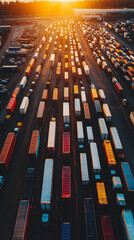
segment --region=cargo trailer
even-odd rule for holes
[[[134,125],[134,111],[130,112],[130,119],[133,125]]]
[[[74,95],[78,97],[79,96],[79,92],[78,85],[75,84],[74,87]]]
[[[18,99],[18,98],[20,94],[20,87],[16,87],[14,90],[13,95],[12,93],[12,97]]]
[[[64,81],[67,82],[69,81],[69,72],[65,72],[64,75]]]
[[[25,240],[26,238],[27,229],[29,216],[30,208],[30,204],[28,200],[21,200],[19,204],[17,215],[16,222],[15,221],[15,226],[13,235],[12,240],[16,240],[18,239]]]
[[[25,86],[27,82],[27,77],[25,76],[24,75],[19,85],[20,87],[20,89],[24,89]]]
[[[87,126],[86,129],[87,130],[87,134],[88,144],[91,142],[95,141],[94,140],[93,130],[91,126]]]
[[[49,125],[48,140],[47,146],[47,150],[50,151],[54,152],[55,148],[55,144],[56,132],[56,121],[50,121]]]
[[[92,88],[91,91],[91,97],[93,102],[95,101],[93,100],[98,100],[98,96],[97,92],[95,88]]]
[[[48,89],[44,89],[43,92],[42,97],[42,101],[47,101],[48,97]]]
[[[81,92],[81,99],[82,103],[86,103],[87,102],[86,95],[85,91],[83,89]]]
[[[102,117],[102,110],[99,100],[94,100],[95,113],[97,117],[97,118]]]
[[[68,132],[64,132],[63,135],[63,146],[62,150],[63,154],[69,154],[70,152],[70,133]]]
[[[69,102],[63,102],[63,119],[64,123],[69,123],[70,121],[70,113],[69,106]]]
[[[84,212],[85,218],[86,234],[86,240],[98,240],[97,231],[96,221],[95,214],[93,199],[91,198],[84,198]]]
[[[112,224],[111,217],[109,216],[101,216],[101,221],[102,225],[103,235],[104,240],[115,240],[115,238]]]
[[[45,101],[40,101],[37,113],[37,121],[40,123],[44,122],[43,121],[45,110],[46,108]]]
[[[62,169],[62,199],[67,199],[69,198],[70,200],[71,196],[71,167],[69,166],[63,166]]]
[[[88,170],[87,157],[86,153],[80,153],[80,159],[81,173],[82,184],[85,184],[83,185],[88,184],[89,184],[89,175]]]
[[[83,106],[85,119],[86,124],[89,124],[91,119],[91,117],[88,103],[83,103]]]
[[[110,127],[110,132],[112,140],[114,147],[114,149],[116,153],[122,153],[123,152],[123,148],[119,135],[116,127]]]
[[[35,59],[34,58],[32,59],[31,60],[29,64],[30,67],[33,68],[35,63]]]
[[[99,204],[102,205],[108,205],[108,203],[105,187],[104,182],[97,182],[96,185],[98,200]]]
[[[12,97],[9,102],[6,108],[8,114],[12,114],[15,108],[16,104],[16,98]]]
[[[78,143],[83,143],[84,141],[84,136],[83,125],[82,121],[78,121],[76,122],[77,128],[77,137]]]
[[[62,224],[62,235],[61,240],[71,240],[71,224],[69,222],[65,222],[63,223]]]
[[[28,66],[25,72],[25,76],[28,77],[30,76],[31,72],[31,68],[32,67]]]
[[[121,215],[121,219],[122,225],[124,232],[125,240],[133,240],[134,238],[134,217],[132,211],[129,209],[123,209]]]
[[[53,182],[53,159],[45,159],[44,169],[43,178],[41,194],[41,198],[40,202],[41,208],[42,211],[46,211],[49,212],[51,207],[52,190]]]
[[[101,103],[105,103],[106,99],[105,93],[104,93],[103,89],[99,89],[98,93],[99,97]]]
[[[123,162],[122,161],[121,166],[122,171],[126,186],[127,186],[127,189],[129,193],[134,193],[134,177],[133,176],[130,168],[129,163],[125,162]]]
[[[64,101],[69,101],[69,87],[64,87]]]
[[[25,96],[22,101],[20,107],[20,113],[21,115],[25,115],[26,114],[29,103],[29,98]]]
[[[38,158],[38,154],[40,142],[40,134],[39,130],[35,130],[32,132],[32,135],[31,139],[28,153],[30,158],[31,158],[31,160],[37,159]]]
[[[107,122],[110,122],[112,118],[112,115],[110,110],[108,104],[104,103],[102,106],[103,111],[105,118]]]
[[[55,60],[55,54],[51,54],[50,61],[50,67],[52,68],[54,66]]]
[[[95,173],[100,173],[101,172],[101,168],[99,156],[98,151],[97,144],[95,142],[91,142],[90,145],[90,149],[92,164],[94,174]]]
[[[11,158],[15,145],[16,140],[15,133],[11,132],[7,134],[7,136],[3,147],[0,155],[0,164],[1,168],[7,168],[10,162]]]
[[[107,161],[109,167],[113,167],[116,166],[116,162],[115,158],[111,144],[110,140],[104,140],[103,142],[103,146],[104,148]]]
[[[100,132],[102,140],[103,140],[108,138],[108,131],[104,118],[99,118],[98,121]]]
[[[74,104],[75,112],[76,116],[80,116],[81,114],[81,110],[80,99],[79,98],[75,98],[74,100]]]
[[[55,102],[59,101],[58,100],[58,88],[54,88],[53,91],[52,101]]]

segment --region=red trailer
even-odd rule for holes
[[[103,231],[104,240],[115,240],[113,229],[111,220],[110,216],[101,216],[102,227]]]
[[[16,105],[16,98],[14,98],[12,97],[9,102],[6,108],[7,112],[9,113],[13,113],[14,109]]]
[[[115,83],[115,88],[118,94],[120,95],[123,91],[123,89],[119,82]]]
[[[70,133],[68,132],[64,132],[63,135],[63,152],[62,150],[63,154],[67,154],[65,153],[69,154],[70,152]]]
[[[63,166],[62,169],[62,198],[71,198],[71,170],[70,166]]]
[[[15,133],[12,132],[8,133],[8,134],[3,147],[0,155],[0,165],[2,165],[7,168],[9,164],[11,157],[15,144],[16,140]]]
[[[15,226],[14,232],[12,240],[16,240],[18,239],[25,240],[26,238],[26,233],[27,229],[28,221],[30,206],[29,201],[27,200],[21,200],[19,204],[17,216]]]
[[[132,72],[129,70],[127,70],[127,72],[129,76],[129,77],[133,77],[134,76]]]
[[[30,156],[34,159],[37,159],[38,155],[39,146],[40,142],[40,135],[39,130],[34,130],[32,134],[32,136],[30,144],[29,151],[28,152]]]
[[[19,87],[16,87],[12,95],[12,97],[17,99],[19,97],[20,89]]]

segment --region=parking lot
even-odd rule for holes
[[[132,44],[121,38],[106,26],[105,22],[98,23],[75,20],[57,20],[51,22],[43,21],[32,28],[39,33],[33,38],[34,48],[29,49],[24,61],[19,66],[19,70],[13,71],[3,71],[2,66],[10,64],[5,62],[1,66],[1,73],[4,79],[8,78],[7,93],[1,96],[1,107],[0,132],[1,136],[0,147],[1,153],[7,137],[9,133],[13,133],[15,142],[10,155],[5,157],[8,163],[4,163],[1,154],[0,163],[0,174],[5,183],[1,183],[0,202],[0,230],[2,240],[15,239],[17,235],[16,224],[19,204],[26,200],[28,204],[25,220],[26,225],[23,230],[26,236],[20,239],[34,240],[51,239],[66,239],[63,235],[68,235],[68,239],[91,239],[90,227],[92,226],[94,239],[104,239],[105,234],[105,227],[102,222],[102,216],[108,216],[110,220],[109,234],[115,239],[120,240],[126,239],[122,222],[123,210],[130,209],[134,215],[133,199],[134,195],[134,185],[130,191],[122,169],[122,163],[128,162],[133,176],[134,172],[134,163],[133,159],[134,153],[133,143],[134,137],[134,127],[130,115],[134,110],[134,93],[133,60],[134,56]],[[16,47],[15,42],[22,38],[23,31],[25,30],[24,43],[31,26],[14,26],[9,34],[8,38],[0,52],[0,58],[11,45]],[[113,35],[114,41],[119,43],[118,52],[124,47],[124,59],[118,56],[114,57],[119,59],[120,67],[116,68],[107,54],[108,48],[108,41],[111,41]],[[118,152],[111,134],[111,128],[116,128],[122,147]],[[115,159],[115,163],[110,163],[104,148],[104,143],[109,140],[113,149],[109,151]],[[33,131],[39,132],[36,149],[31,153],[29,149]],[[86,199],[93,202],[91,222],[86,219]],[[125,73],[130,79],[127,84],[121,72],[121,67],[128,69],[130,65],[131,71]],[[93,158],[92,143],[96,143],[98,154],[98,161]],[[114,188],[113,183],[113,177],[120,179],[122,185]],[[123,203],[117,201],[117,193],[122,193],[124,197]],[[101,130],[100,119],[103,119],[106,129],[106,134]],[[93,138],[88,137],[87,127],[92,127]],[[64,133],[68,134],[67,146],[64,146],[63,137]],[[7,106],[12,97],[15,104],[8,110]],[[104,110],[105,103],[110,110],[110,119]],[[101,98],[99,93],[100,88],[104,92],[105,99]],[[119,91],[115,86],[118,81],[123,89]],[[19,88],[19,94],[14,97],[13,95],[15,88]],[[28,106],[21,108],[25,96]],[[45,190],[51,200],[44,201]],[[43,107],[38,118],[39,108],[41,101]],[[49,180],[48,187],[44,186],[47,176]],[[43,90],[47,90],[47,97],[43,98]],[[80,160],[83,152],[87,160]],[[50,159],[53,165],[47,169]],[[21,85],[23,77],[26,77],[25,83]],[[114,46],[112,46],[111,54],[115,52]],[[32,172],[28,176],[28,167]],[[102,63],[97,63],[98,57]],[[97,95],[92,95],[95,89]],[[85,173],[86,180],[82,180]],[[126,59],[129,63],[123,64]],[[101,108],[97,110],[98,103]],[[113,83],[113,77],[117,81]],[[109,74],[108,68],[112,70]],[[95,168],[96,163],[100,165]],[[22,231],[19,227],[18,233]],[[101,39],[99,37],[98,32],[100,33]],[[64,95],[67,90],[67,96]],[[16,65],[14,62],[11,66]]]

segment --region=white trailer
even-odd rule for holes
[[[110,132],[112,139],[112,143],[113,141],[114,148],[117,154],[118,153],[123,151],[123,147],[121,141],[116,127],[110,127]]]
[[[80,116],[81,115],[81,111],[80,100],[79,98],[75,98],[74,101],[75,112],[76,116]]]
[[[81,170],[81,174],[82,184],[88,184],[89,182],[89,175],[88,170],[87,157],[86,153],[80,153],[80,160]]]
[[[78,68],[78,78],[81,78],[82,76],[82,72],[81,68]]]
[[[103,89],[99,89],[98,94],[101,102],[104,103],[105,103],[106,99],[105,93],[104,93]]]
[[[89,77],[90,71],[88,65],[84,65],[84,71],[87,77],[88,75]]]
[[[64,101],[69,101],[69,87],[64,87]]]
[[[81,99],[82,103],[83,103],[87,102],[85,90],[82,90],[81,93]]]
[[[37,60],[38,58],[39,53],[37,51],[34,55],[34,59]]]
[[[90,144],[90,148],[92,163],[94,173],[100,173],[101,169],[100,161],[98,151],[97,145],[95,142],[91,143]]]
[[[24,76],[23,77],[21,80],[20,85],[20,89],[24,89],[25,86],[27,82],[27,78],[28,77]]]
[[[110,122],[112,118],[112,115],[110,110],[108,104],[104,103],[102,107],[105,118],[107,122]]]
[[[25,96],[22,101],[20,107],[20,114],[22,115],[26,114],[29,103],[29,98]]]
[[[69,102],[63,102],[63,119],[64,123],[69,123],[70,121],[70,113],[69,106]]]
[[[50,67],[53,67],[55,62],[55,54],[51,54],[50,61]]]
[[[70,73],[66,72],[64,74],[64,79],[65,81],[69,81],[69,74]]]
[[[87,132],[88,144],[91,142],[95,141],[94,140],[93,130],[91,126],[87,126],[86,128]]]
[[[78,121],[76,122],[77,124],[77,135],[78,143],[83,143],[84,141],[84,136],[83,125],[82,121]]]
[[[44,168],[43,181],[42,186],[41,199],[40,203],[42,212],[43,211],[50,211],[51,204],[52,190],[53,173],[53,159],[46,159],[45,161]]]
[[[49,125],[48,140],[47,147],[48,151],[50,151],[54,152],[55,148],[55,143],[56,129],[56,121],[50,121]]]
[[[99,118],[98,121],[100,131],[101,137],[103,140],[106,139],[108,139],[108,131],[104,118]]]

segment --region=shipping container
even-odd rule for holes
[[[7,168],[10,162],[10,161],[12,154],[12,153],[14,149],[16,140],[15,133],[11,132],[7,134],[7,136],[3,147],[0,155],[0,163],[1,167],[3,167]]]
[[[14,231],[12,240],[24,240],[26,239],[26,235],[27,231],[28,221],[30,209],[30,204],[28,200],[21,200],[19,204],[17,215]]]
[[[64,132],[63,135],[63,151],[62,149],[63,154],[69,154],[70,152],[70,133],[68,132]]]
[[[112,167],[116,165],[116,161],[115,158],[111,144],[110,140],[104,140],[103,143],[103,145],[105,152],[108,165],[108,166]]]
[[[95,142],[91,142],[90,145],[90,149],[92,164],[94,174],[95,173],[100,173],[101,169],[100,161],[98,151],[97,144]]]
[[[54,152],[55,148],[55,144],[56,132],[56,121],[50,121],[49,125],[48,140],[47,147],[48,151],[50,151]]]
[[[25,86],[27,82],[27,78],[28,77],[24,76],[21,81],[20,84],[20,89],[24,89]]]
[[[110,132],[112,140],[114,147],[114,149],[116,153],[122,153],[123,152],[123,148],[119,135],[116,127],[110,127]]]
[[[16,87],[12,95],[12,97],[18,99],[20,92],[20,87]]]
[[[83,143],[84,141],[84,136],[83,125],[82,121],[78,121],[76,122],[77,128],[77,137],[78,143]]]
[[[61,240],[71,240],[71,224],[67,222],[64,222],[62,225],[62,236]]]
[[[101,221],[102,225],[103,235],[104,240],[115,240],[113,229],[111,218],[110,216],[101,216]]]
[[[62,198],[71,198],[71,167],[69,166],[63,166],[62,169]]]
[[[70,113],[69,106],[69,102],[63,102],[63,119],[64,123],[69,123],[70,121]]]
[[[109,108],[108,104],[104,103],[102,106],[103,111],[105,118],[107,122],[110,122],[112,118],[111,112]]]
[[[123,209],[121,214],[121,218],[122,226],[124,231],[124,235],[126,240],[133,240],[134,238],[134,217],[132,211],[129,209]]]
[[[101,137],[103,140],[108,138],[108,131],[104,118],[99,118],[98,121],[100,131]]]
[[[95,216],[95,212],[94,208],[93,199],[91,198],[84,198],[84,212],[85,218],[86,234],[86,240],[98,240],[97,233],[96,220]]]
[[[81,173],[82,184],[89,184],[89,175],[88,170],[87,157],[86,153],[80,153],[80,159]]]
[[[100,205],[107,205],[108,203],[106,192],[104,183],[102,182],[97,182],[96,185],[97,193],[98,197],[98,201]]]
[[[128,192],[133,193],[134,193],[134,178],[130,168],[129,163],[125,162],[123,162],[121,163],[121,167],[123,174],[123,175],[127,188]]]
[[[43,92],[42,97],[42,101],[47,101],[48,97],[48,89],[44,89]]]
[[[41,198],[40,203],[42,212],[43,211],[48,211],[49,213],[51,206],[52,191],[53,181],[53,159],[45,159],[44,170],[43,176],[42,189],[41,194]]]
[[[16,98],[12,97],[9,102],[6,108],[8,114],[12,114],[15,108],[16,104]]]
[[[22,101],[20,107],[20,114],[22,115],[26,114],[29,103],[29,98],[25,96]]]
[[[45,102],[44,101],[40,101],[37,113],[37,121],[40,123],[42,123],[44,117],[45,109],[46,109]]]
[[[69,87],[64,87],[64,101],[69,101]]]

